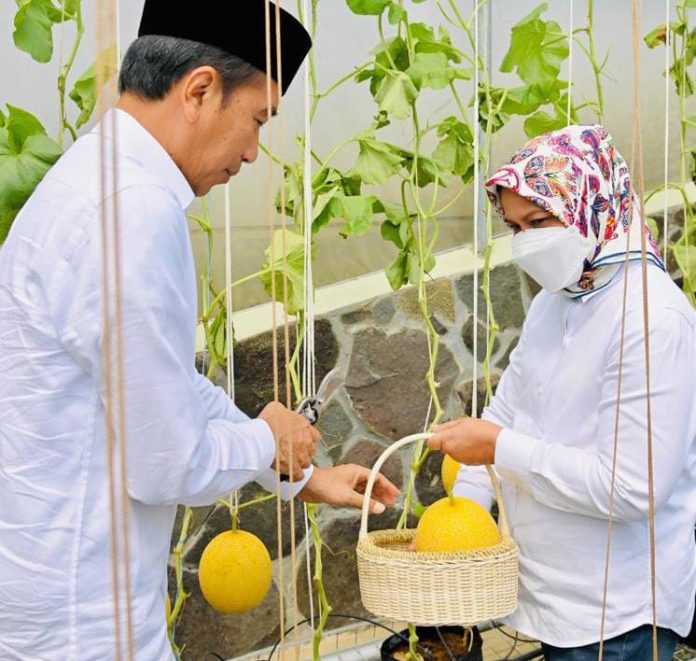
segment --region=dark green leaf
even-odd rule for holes
[[[391,73],[383,79],[375,96],[375,100],[379,103],[379,109],[384,111],[394,117],[402,119],[408,117],[411,112],[411,105],[418,96],[418,91],[416,87],[409,76],[402,72]]]
[[[563,32],[556,21],[543,21],[539,15],[549,7],[544,2],[512,28],[510,47],[504,58],[500,68],[501,72],[510,72],[516,69],[519,76],[525,83],[547,83],[558,77],[561,64],[568,56],[569,51],[567,34]]]
[[[416,53],[414,61],[407,73],[418,89],[425,87],[436,89],[443,89],[449,85],[455,78],[455,71],[449,66],[447,57],[443,53],[439,52],[433,53],[422,52]]]
[[[101,64],[102,69],[101,73],[102,75],[101,82],[105,82],[117,71],[116,62],[116,49],[114,45],[105,51],[102,56],[95,61],[75,82],[73,89],[70,91],[69,96],[76,104],[81,111],[76,121],[76,128],[79,128],[88,121],[96,105],[97,95],[96,85],[98,80],[97,75],[97,61]]]
[[[381,15],[386,7],[391,4],[391,0],[347,0],[347,4],[353,13],[363,15]]]
[[[61,151],[57,144],[45,134],[43,126],[29,113],[13,106],[8,106],[8,114],[5,119],[5,125],[0,128],[0,187],[0,241],[4,240],[12,222],[19,211],[53,163],[60,157]]]
[[[367,184],[382,184],[399,171],[403,165],[403,159],[396,148],[389,144],[370,138],[363,138],[359,141],[359,155],[353,171]]]

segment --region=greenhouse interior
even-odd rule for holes
[[[696,0],[253,0],[175,4],[156,0],[0,0],[0,609],[0,660],[274,661],[278,659],[342,661],[685,661],[696,654]]]

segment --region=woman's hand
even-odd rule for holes
[[[449,455],[458,462],[470,465],[494,464],[496,441],[502,427],[488,421],[469,417],[459,419],[432,426],[433,434],[427,442],[428,447],[433,450],[439,450]]]
[[[370,469],[354,464],[346,464],[328,468],[315,467],[311,477],[298,495],[301,500],[309,502],[351,506],[361,508],[363,503],[364,493],[370,473]],[[378,473],[373,487],[370,505],[370,513],[377,514],[384,512],[385,507],[394,505],[399,494],[399,489],[382,474]]]

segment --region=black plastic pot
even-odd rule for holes
[[[442,644],[441,635],[448,633],[454,633],[463,638],[465,630],[461,626],[444,626],[442,627],[416,627],[416,632],[419,639],[419,645],[423,648],[418,650],[425,661],[430,661],[432,657],[428,655],[428,650],[434,648],[444,652],[444,659],[455,661],[483,661],[482,652],[482,639],[477,627],[472,628],[473,640],[470,650],[462,654],[456,654],[450,657]],[[402,630],[399,635],[393,635],[384,641],[380,649],[381,661],[395,661],[394,653],[405,645],[408,650],[408,643],[404,641],[409,639],[409,630]]]

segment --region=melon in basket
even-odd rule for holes
[[[463,497],[445,497],[430,505],[423,514],[416,529],[415,542],[416,552],[459,552],[494,546],[500,543],[502,538],[495,521],[487,510],[474,500]]]

